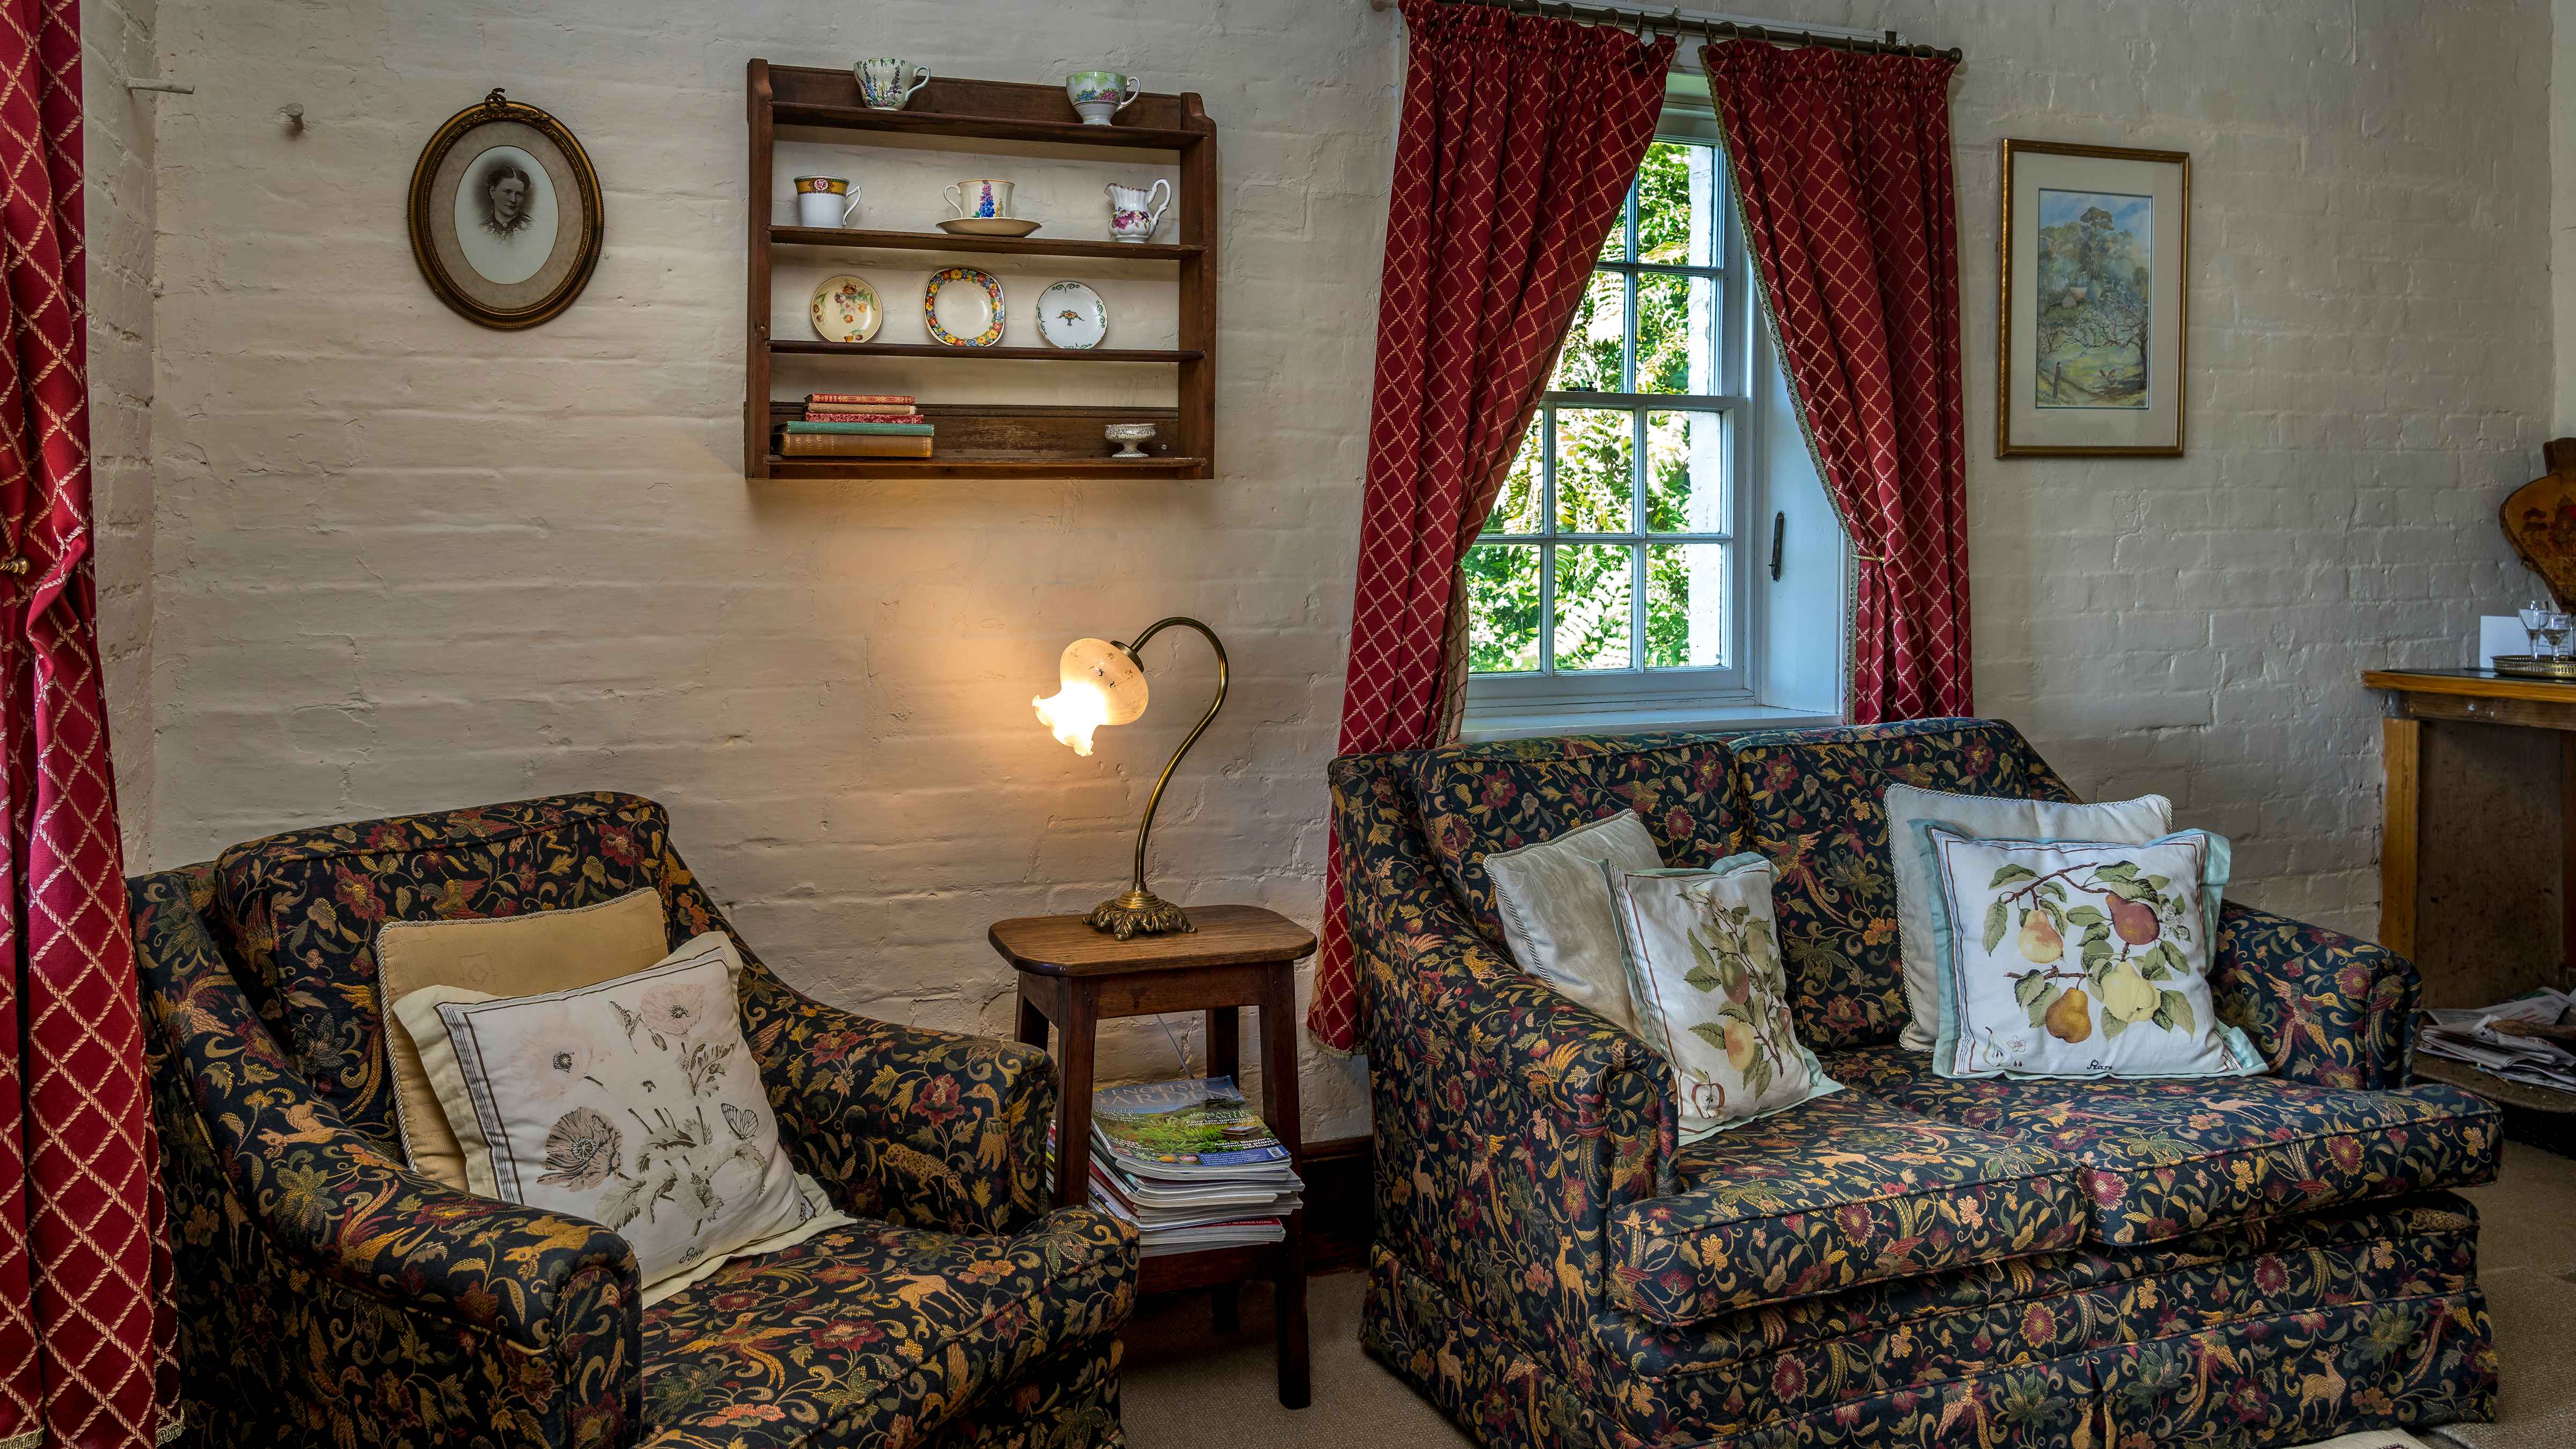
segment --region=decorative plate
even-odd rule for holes
[[[1037,305],[1037,327],[1042,338],[1053,347],[1078,350],[1096,348],[1105,338],[1107,319],[1105,303],[1091,287],[1076,281],[1059,281],[1043,291]]]
[[[980,236],[993,236],[1013,238],[1027,236],[1040,228],[1041,222],[1024,218],[998,217],[974,217],[942,220],[937,224],[949,234]]]
[[[949,346],[982,347],[995,345],[1003,337],[1005,318],[1003,289],[996,276],[977,267],[948,267],[933,274],[925,292],[923,304],[925,326],[932,341]]]
[[[2544,444],[2544,461],[2551,472],[2513,492],[2500,507],[2500,525],[2522,561],[2545,581],[2557,603],[2566,609],[2576,597],[2576,447],[2562,448],[2559,440]]]
[[[808,311],[818,336],[827,342],[862,343],[873,339],[883,322],[883,310],[877,293],[870,283],[857,275],[841,274],[826,278],[814,291]]]

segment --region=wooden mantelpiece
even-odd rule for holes
[[[2420,965],[2426,1006],[2465,1007],[2489,1004],[2534,987],[2563,984],[2576,940],[2576,685],[2464,670],[2368,670],[2364,685],[2389,692],[2391,711],[2383,721],[2383,757],[2387,779],[2383,816],[2381,942]]]
[[[2418,964],[2425,1007],[2462,1008],[2492,1004],[2537,987],[2570,985],[2576,960],[2576,684],[2504,676],[2485,669],[2365,671],[2364,685],[2390,694],[2382,732],[2385,775],[2380,942]],[[2564,1122],[2576,1109],[2576,1095],[2504,1081],[2470,1064],[2418,1053],[2416,1072]]]

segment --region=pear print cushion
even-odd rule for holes
[[[454,1052],[471,1110],[448,1112],[472,1167],[484,1152],[497,1197],[602,1223],[628,1239],[646,1288],[812,1224],[823,1205],[802,1192],[739,1022],[724,938],[702,936],[652,968],[593,985],[537,996],[439,1003],[434,1007]]]
[[[2142,843],[1978,839],[1931,822],[1915,827],[1939,887],[1934,898],[1940,1022],[1932,1063],[1941,1076],[2162,1077],[2260,1074],[2267,1063],[2242,1032],[2215,1019],[2209,978],[2230,851],[2225,839],[2204,830],[2184,830]]]
[[[1840,1089],[1796,1035],[1778,944],[1772,902],[1773,869],[1762,856],[1748,853],[1726,858],[1708,869],[1626,869],[1611,861],[1602,862],[1624,953],[1638,1032],[1671,1063],[1675,1076],[1681,1142],[1687,1143]]]

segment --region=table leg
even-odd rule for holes
[[[2386,949],[2411,958],[2414,953],[2418,881],[2417,856],[2420,793],[2421,722],[2391,717],[2383,719],[2383,764],[2385,777],[2381,853],[2381,895],[2379,941]]]
[[[1234,1078],[1240,1086],[1240,1011],[1236,1006],[1207,1009],[1207,1076]],[[1239,1284],[1222,1284],[1210,1289],[1213,1326],[1218,1333],[1230,1335],[1239,1329]]]
[[[1208,1038],[1206,1075],[1236,1078],[1239,1088],[1240,1058],[1240,1038],[1239,1007],[1209,1008],[1205,1013]]]
[[[2560,825],[2562,858],[2561,879],[2562,914],[2557,983],[2563,989],[2576,975],[2576,732],[2559,732],[2561,776]]]
[[[1299,1101],[1293,963],[1280,963],[1271,973],[1260,1004],[1263,1116],[1287,1151],[1293,1164],[1302,1168],[1302,1132]],[[1285,1239],[1276,1247],[1274,1264],[1278,1397],[1282,1406],[1297,1410],[1310,1404],[1309,1342],[1301,1210],[1285,1219]]]
[[[1097,1005],[1096,988],[1090,981],[1072,980],[1065,983],[1065,1019],[1060,1026],[1056,1055],[1060,1078],[1058,1125],[1056,1206],[1067,1206],[1087,1202]]]
[[[1024,977],[1019,986],[1017,1000],[1017,1041],[1044,1049],[1048,1038],[1048,1023],[1043,1013],[1031,998]]]

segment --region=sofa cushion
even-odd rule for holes
[[[2356,1399],[2466,1379],[2492,1386],[2492,1355],[2466,1309],[2476,1293],[2477,1214],[2464,1198],[2439,1193],[2191,1234],[2168,1243],[2126,1248],[2084,1245],[2048,1254],[1880,1283],[1671,1328],[1613,1308],[1594,1316],[1587,1338],[1619,1392],[1611,1412],[1626,1444],[1942,1446],[2064,1444],[2064,1439],[2025,1432],[2030,1418],[1982,1418],[1975,1402],[1949,1432],[1935,1427],[1960,1384],[2017,1365],[2095,1355],[2108,1365],[2148,1343],[2182,1361],[2175,1399],[2206,1408],[2211,1432],[2198,1437],[2094,1436],[2077,1442],[2129,1446],[2250,1442],[2235,1392],[2249,1378],[2291,1386],[2347,1351],[2372,1371],[2343,1367]],[[1912,1435],[1836,1432],[1808,1439],[1761,1426],[1848,1411],[1863,1424],[1921,1413]],[[2208,1388],[2196,1389],[2190,1334],[2233,1328],[2256,1335],[2264,1347],[2252,1356],[2200,1361]],[[2334,1431],[2311,1417],[2298,1440]],[[2076,1397],[2086,1397],[2087,1372],[2077,1370]]]
[[[2072,801],[2075,797],[2011,724],[1993,720],[1936,719],[1880,725],[1756,733],[1729,740],[1738,771],[1735,801],[1743,822],[1744,848],[1770,857],[1779,875],[1774,904],[1793,986],[1801,1038],[1819,1051],[1893,1041],[1910,1018],[1903,990],[1896,890],[1891,872],[1882,790],[1891,782],[1962,794]]]
[[[649,885],[670,894],[662,872],[669,822],[659,806],[636,796],[598,792],[290,832],[232,847],[216,864],[217,915],[249,973],[248,987],[271,1030],[297,1061],[315,1095],[330,1099],[348,1125],[398,1147],[394,1091],[376,996],[376,929],[386,921],[485,917],[596,904]]]
[[[991,1393],[1075,1347],[1106,1363],[1116,1351],[1109,1341],[1132,1310],[1137,1263],[1133,1229],[1091,1209],[1064,1209],[1014,1237],[962,1237],[865,1221],[832,1230],[784,1250],[729,1263],[712,1276],[643,1311],[641,1340],[646,1440],[750,1449],[825,1444],[921,1443]]]
[[[1539,842],[1625,809],[1643,818],[1667,865],[1705,867],[1739,850],[1731,764],[1722,736],[1675,733],[1616,736],[1577,736],[1484,742],[1416,752],[1411,758],[1410,774],[1425,835],[1452,890],[1492,945],[1506,945],[1489,880],[1481,865],[1485,855]]]
[[[2068,1247],[2083,1238],[2086,1219],[2074,1162],[2048,1150],[1903,1111],[1880,1099],[1845,1090],[1740,1126],[1683,1149],[1676,1160],[1680,1191],[1621,1209],[1610,1219],[1610,1299],[1619,1307],[1660,1324],[1683,1325],[1735,1310],[1831,1292],[1859,1284]]]
[[[1890,1045],[1827,1055],[1827,1071],[1848,1087],[1914,1112],[2062,1154],[2080,1163],[2093,1241],[2114,1245],[2143,1244],[2233,1223],[2287,1217],[2323,1207],[2488,1182],[2495,1175],[2501,1142],[2497,1108],[2474,1095],[2437,1084],[2376,1091],[2321,1087],[2270,1077],[2219,1079],[1945,1079],[1933,1074],[1929,1058]]]

